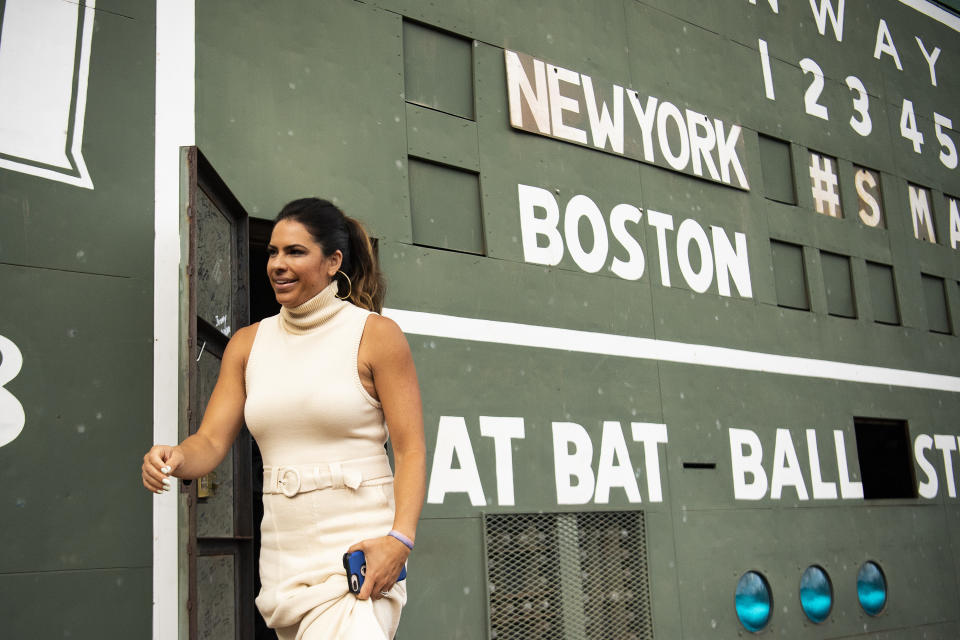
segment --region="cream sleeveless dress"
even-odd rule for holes
[[[276,629],[279,640],[388,640],[394,636],[406,595],[406,581],[398,582],[383,599],[361,601],[350,593],[341,557],[351,545],[367,538],[383,536],[392,528],[394,515],[393,478],[384,448],[388,434],[380,405],[363,387],[358,374],[357,352],[369,312],[337,298],[335,281],[310,301],[261,321],[246,366],[245,420],[261,451],[264,463],[264,505],[260,562],[262,588],[255,602],[269,627]]]

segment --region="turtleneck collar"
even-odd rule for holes
[[[279,315],[281,327],[288,332],[294,334],[303,334],[308,333],[320,327],[347,305],[348,303],[336,297],[338,290],[336,280],[333,280],[327,287],[311,299],[296,307],[292,308],[282,307]]]

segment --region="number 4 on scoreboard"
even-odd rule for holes
[[[946,133],[945,129],[953,130],[952,119],[935,112],[933,115],[935,135],[940,143],[939,161],[948,169],[955,169],[958,165],[958,156],[955,144],[952,138]],[[900,125],[901,135],[913,143],[914,152],[919,154],[924,140],[923,134],[918,130],[913,105],[910,100],[904,98],[901,112]]]
[[[917,129],[916,119],[912,102],[904,97],[901,111],[900,126],[901,135],[905,138],[913,143],[913,149],[915,153],[920,154],[924,139],[923,134]]]

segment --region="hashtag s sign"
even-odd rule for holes
[[[19,436],[25,424],[25,415],[23,407],[19,400],[9,391],[3,387],[18,375],[23,363],[22,355],[18,347],[10,340],[0,334],[0,447],[4,446]]]

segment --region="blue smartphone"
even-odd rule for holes
[[[345,553],[343,557],[343,563],[346,573],[350,591],[354,594],[359,594],[364,582],[366,569],[364,552],[358,550],[352,553]],[[406,568],[404,567],[396,581],[404,580],[406,576]]]

